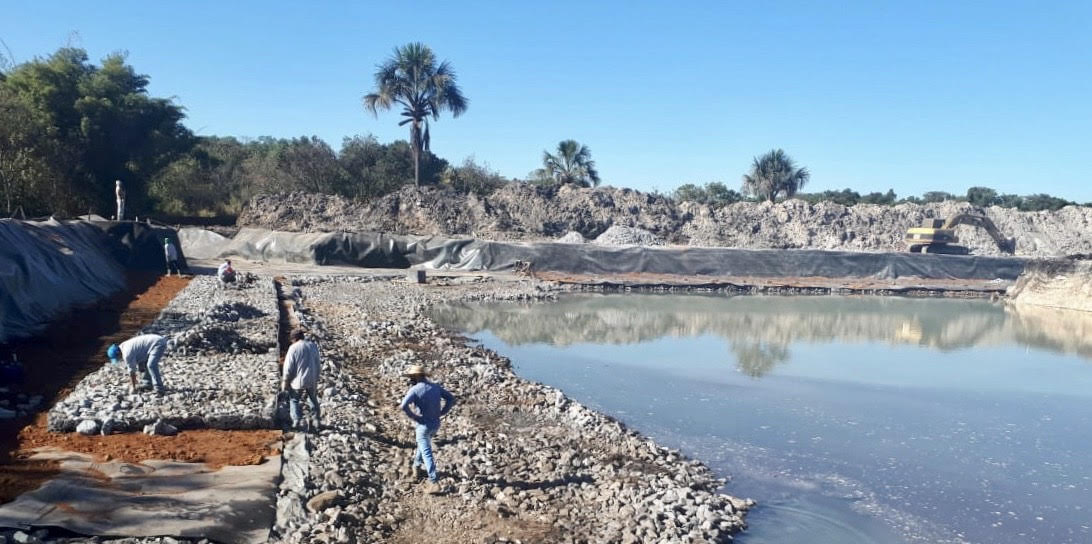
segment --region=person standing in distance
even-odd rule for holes
[[[170,240],[169,238],[164,238],[164,249],[167,268],[166,271],[167,276],[170,276],[172,269],[181,278],[181,270],[178,250]]]
[[[294,430],[300,428],[303,418],[300,404],[304,396],[309,400],[311,412],[311,430],[318,430],[320,423],[320,409],[317,394],[317,388],[321,365],[319,347],[313,342],[305,339],[305,333],[301,328],[291,330],[290,337],[292,343],[288,349],[284,361],[282,383],[282,390],[288,393],[290,401],[290,413]]]
[[[116,220],[119,221],[123,221],[125,208],[125,192],[121,180],[115,180],[115,190],[117,207]]]
[[[415,432],[417,447],[412,462],[412,467],[415,473],[424,465],[428,480],[426,491],[431,494],[440,493],[436,465],[432,448],[432,439],[440,427],[440,418],[446,415],[456,403],[455,397],[441,386],[426,379],[428,374],[421,365],[412,365],[404,374],[412,385],[401,403],[401,409],[415,424]],[[417,407],[417,414],[410,408],[411,404]]]

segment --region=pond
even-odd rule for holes
[[[1092,542],[1092,315],[1041,308],[1015,308],[980,300],[855,297],[736,297],[689,295],[572,295],[550,304],[480,304],[436,307],[434,318],[511,358],[519,376],[560,388],[571,397],[703,462],[729,481],[723,491],[760,502],[748,517],[749,529],[737,539],[744,543],[1032,542],[1041,543]]]

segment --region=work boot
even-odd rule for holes
[[[434,481],[429,481],[425,483],[423,488],[425,492],[430,495],[438,495],[442,493],[442,488],[438,482]]]

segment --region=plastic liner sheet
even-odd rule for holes
[[[808,250],[751,250],[724,248],[660,248],[599,246],[591,244],[517,243],[364,233],[291,233],[245,228],[232,239],[214,237],[184,228],[181,238],[189,253],[207,255],[211,258],[237,256],[251,260],[387,268],[404,268],[415,266],[439,270],[498,271],[529,265],[531,270],[581,274],[611,275],[640,273],[711,276],[868,278],[987,279],[1013,280],[1022,272],[1025,260],[1013,258],[896,253],[866,253]]]
[[[179,251],[182,267],[186,267],[185,253],[177,233],[173,228],[151,225],[139,222],[95,221],[91,223],[105,232],[110,239],[109,252],[113,258],[127,269],[166,271],[166,260],[163,241],[169,238]]]
[[[230,239],[203,229],[185,228],[178,233],[187,254],[197,258],[209,259],[237,257],[258,261],[283,262],[324,265],[342,265],[372,268],[403,268],[430,263],[441,266],[447,263],[458,263],[468,247],[480,242],[470,239],[454,239],[393,235],[374,233],[295,233],[246,228]]]
[[[55,221],[36,222],[0,219],[0,342],[36,333],[55,316],[73,307],[94,302],[123,288],[125,284],[124,270],[108,250],[112,242],[105,231],[86,222],[63,223]]]
[[[612,247],[550,243],[526,244],[479,242],[455,260],[438,264],[438,268],[499,270],[512,267],[516,261],[530,262],[531,270],[600,275],[642,273],[711,276],[865,278],[893,279],[903,277],[914,277],[932,279],[991,279],[1013,280],[1021,274],[1025,263],[1023,259],[973,256],[950,256],[902,253],[867,253],[809,250],[753,250],[722,248],[674,248]]]
[[[197,539],[206,538],[219,542],[238,544],[266,543],[275,515],[276,483],[282,461],[278,455],[254,466],[229,466],[214,470],[204,464],[154,460],[133,464],[116,461],[98,462],[89,455],[59,451],[44,451],[31,456],[32,460],[60,460],[61,473],[36,490],[22,494],[14,501],[0,506],[0,527],[23,529],[34,527],[59,527],[85,535],[140,537],[170,536]]]

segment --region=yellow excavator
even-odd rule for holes
[[[958,240],[954,233],[954,228],[959,225],[968,225],[985,229],[1003,253],[1013,254],[1015,250],[1015,238],[1007,238],[1003,236],[992,221],[987,216],[970,213],[962,213],[947,219],[925,219],[920,227],[912,227],[908,229],[905,240],[908,245],[909,251],[913,253],[928,253],[962,255],[969,255],[969,249],[964,246],[957,245]]]

